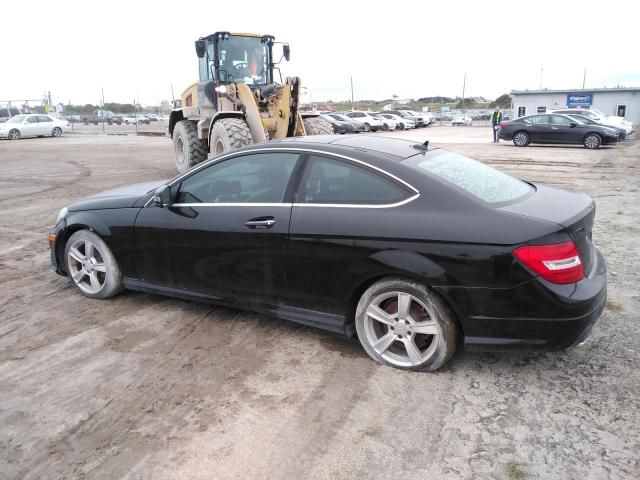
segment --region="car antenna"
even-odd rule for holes
[[[429,141],[430,140],[426,140],[424,143],[420,144],[415,144],[414,143],[413,148],[415,148],[422,151],[428,151]]]

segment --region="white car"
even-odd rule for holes
[[[126,115],[122,117],[122,122],[125,124],[130,125],[128,124],[135,125],[138,121],[136,118],[136,117],[130,115]]]
[[[416,129],[416,122],[409,118],[404,118],[394,114],[384,113],[379,114],[379,115],[393,121],[397,124],[397,128],[405,130],[412,129]]]
[[[378,112],[368,112],[375,117],[376,117],[382,121],[384,125],[384,130],[389,131],[395,131],[395,130],[400,128],[397,123],[397,122],[392,119],[386,117],[382,115]]]
[[[594,109],[588,109],[569,108],[565,109],[553,110],[551,113],[566,114],[573,114],[582,115],[601,124],[624,129],[627,135],[633,131],[632,123],[627,121],[620,117],[606,115],[599,111]]]
[[[457,115],[455,116],[454,116],[451,122],[452,127],[453,126],[460,125],[467,126],[471,126],[472,124],[472,119],[470,116],[466,115]]]
[[[5,122],[0,124],[0,138],[7,138],[13,140],[26,137],[34,137],[45,136],[60,137],[69,125],[68,121],[55,119],[48,115],[36,114],[21,114],[13,117]]]
[[[384,130],[384,122],[376,115],[370,112],[358,111],[352,111],[345,114],[349,117],[355,119],[369,126],[370,131],[374,132],[378,130]]]

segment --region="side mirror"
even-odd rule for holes
[[[206,50],[206,44],[205,40],[196,40],[195,45],[196,51],[198,58],[202,58],[205,56]]]
[[[283,47],[283,52],[284,58],[288,61],[290,61],[290,48],[289,44],[284,44]]]
[[[577,124],[573,122],[571,122],[570,125],[571,128],[573,128],[577,126]]]
[[[158,207],[163,208],[167,208],[171,206],[171,188],[167,185],[163,185],[157,189],[154,193],[153,200],[153,204]]]

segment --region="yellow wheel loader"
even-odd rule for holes
[[[209,153],[220,154],[249,144],[287,137],[333,133],[332,126],[316,114],[299,112],[300,78],[289,77],[282,81],[278,65],[282,59],[274,61],[273,53],[275,42],[274,36],[239,33],[217,32],[194,42],[199,62],[199,81],[189,86],[181,95],[180,106],[171,111],[169,122],[169,132],[173,139],[177,170],[181,172],[206,159]],[[290,57],[289,44],[282,44],[282,57],[288,61]],[[280,82],[275,81],[274,72],[278,73]]]

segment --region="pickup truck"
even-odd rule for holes
[[[86,125],[92,124],[97,125],[104,122],[110,125],[114,124],[114,123],[119,125],[122,124],[122,117],[119,116],[110,111],[97,110],[92,114],[84,114],[80,115],[80,122]]]

